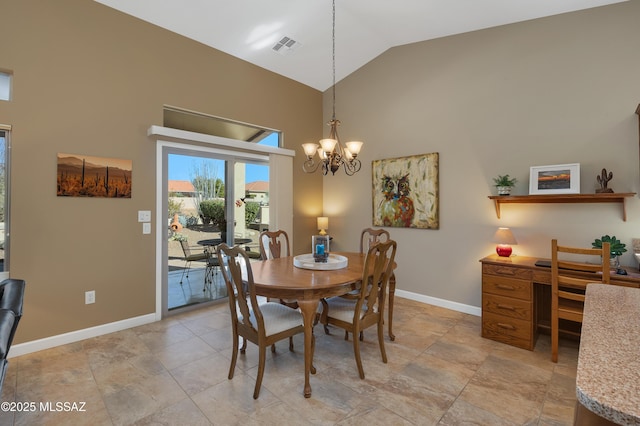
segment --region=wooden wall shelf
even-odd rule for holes
[[[500,218],[500,212],[501,204],[516,203],[618,203],[622,204],[623,216],[623,221],[626,221],[626,198],[633,197],[637,193],[600,193],[596,194],[564,194],[542,195],[503,196],[489,196],[488,198],[494,201],[497,217]]]

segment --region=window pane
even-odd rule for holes
[[[11,86],[11,75],[6,73],[0,72],[0,100],[10,100]]]

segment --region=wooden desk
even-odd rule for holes
[[[500,257],[495,254],[481,259],[482,267],[482,336],[491,339],[532,351],[539,331],[549,330],[550,321],[551,273],[550,267],[535,266],[537,260],[550,260],[523,256]],[[640,273],[636,270],[628,268],[628,275],[611,274],[611,284],[629,287],[640,287]],[[560,324],[565,334],[579,335],[579,324]],[[576,274],[583,276],[590,275],[576,272]]]
[[[311,394],[311,388],[309,378],[311,372],[315,373],[312,366],[313,348],[313,324],[320,299],[345,294],[354,289],[356,284],[362,277],[365,255],[358,253],[336,253],[348,257],[348,266],[342,269],[323,271],[298,268],[293,265],[293,256],[283,257],[260,262],[255,262],[251,264],[257,294],[278,299],[296,299],[303,315],[304,327],[304,343],[305,375],[304,396],[308,398]]]

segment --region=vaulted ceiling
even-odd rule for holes
[[[135,0],[94,0],[100,3],[187,37],[244,60],[322,91],[332,86],[332,0],[326,0]],[[336,0],[336,23],[335,40],[336,82],[342,79],[392,47],[517,22],[621,2],[620,0],[349,0]],[[287,42],[277,50],[273,49],[281,40]]]

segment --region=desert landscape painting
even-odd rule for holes
[[[61,153],[57,153],[57,196],[127,198],[131,198],[132,178],[132,161],[130,160]]]

